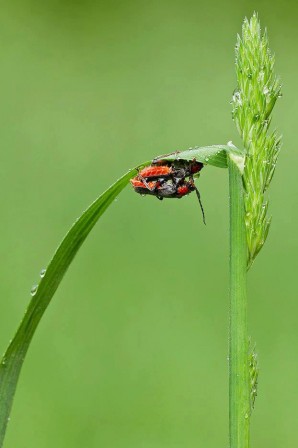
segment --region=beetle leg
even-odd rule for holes
[[[159,161],[163,162],[163,160],[161,160],[165,157],[173,155],[176,157],[177,157],[177,155],[182,151],[178,151],[177,149],[177,151],[170,153],[158,156],[153,159],[152,163],[155,164],[159,162]]]
[[[147,181],[144,177],[139,174],[138,175],[139,179],[140,179],[149,191],[154,192],[156,190],[156,186],[155,185],[152,189],[149,185]]]

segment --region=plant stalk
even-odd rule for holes
[[[246,290],[247,256],[247,247],[245,223],[244,194],[242,175],[237,162],[230,156],[229,161],[230,217],[230,319],[229,342],[229,418],[230,448],[249,448],[250,404],[249,375],[248,350],[247,319],[247,294]]]

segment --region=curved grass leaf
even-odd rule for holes
[[[138,168],[151,164],[146,162],[124,175],[99,197],[80,217],[74,224],[58,248],[36,290],[32,291],[33,296],[16,334],[10,343],[2,359],[0,366],[0,448],[2,447],[7,425],[18,380],[23,363],[32,338],[37,327],[64,275],[82,244],[100,217],[128,183],[130,179],[136,175]],[[190,160],[195,159],[200,162],[222,168],[228,168],[227,153],[244,154],[232,145],[215,145],[206,147],[195,148],[162,156],[156,159],[171,160],[179,159]]]

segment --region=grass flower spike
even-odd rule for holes
[[[273,176],[280,147],[281,139],[275,131],[268,133],[271,120],[271,113],[277,99],[281,96],[279,79],[274,75],[274,57],[271,53],[268,46],[268,40],[266,30],[262,36],[257,14],[255,12],[250,21],[245,18],[242,29],[242,37],[238,36],[236,47],[236,69],[238,85],[232,98],[233,110],[233,116],[247,153],[245,168],[243,178],[245,193],[245,207],[246,213],[245,218],[247,235],[248,257],[248,268],[252,264],[256,256],[261,249],[267,237],[271,219],[267,216],[268,203],[265,194]]]

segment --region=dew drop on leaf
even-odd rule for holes
[[[34,285],[33,285],[30,292],[31,296],[34,296],[36,294],[38,287],[38,285],[36,284]]]

